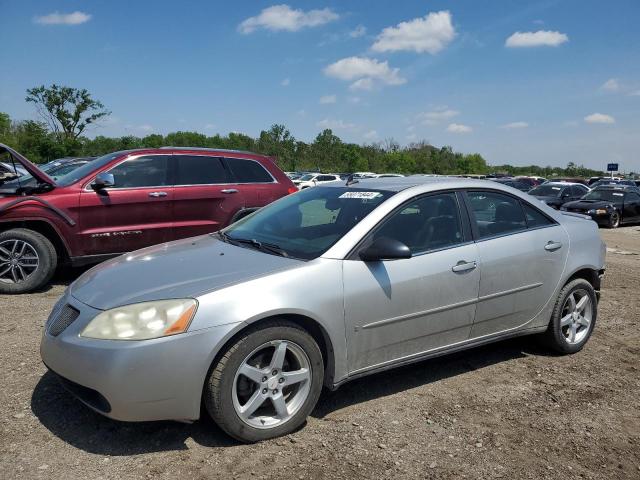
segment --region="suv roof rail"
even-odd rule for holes
[[[205,151],[220,152],[235,153],[239,153],[265,156],[265,155],[243,150],[227,149],[220,148],[202,147],[175,146],[163,146],[158,149],[171,149],[182,150]]]

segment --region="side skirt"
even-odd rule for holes
[[[70,258],[70,263],[72,267],[79,267],[102,262],[123,254],[121,253],[113,253],[111,254],[106,254],[92,255],[73,257]]]

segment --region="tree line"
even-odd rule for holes
[[[42,86],[27,90],[26,102],[34,103],[43,121],[11,119],[8,114],[0,112],[0,141],[14,148],[36,163],[40,163],[67,156],[98,156],[115,151],[137,148],[168,146],[187,146],[245,150],[273,156],[284,171],[356,172],[367,171],[382,173],[389,172],[407,174],[421,173],[434,174],[483,174],[498,172],[513,175],[562,176],[595,176],[603,173],[571,162],[564,168],[538,165],[522,166],[504,165],[490,166],[479,153],[464,154],[453,150],[450,146],[436,147],[424,141],[402,146],[392,139],[381,142],[361,145],[343,141],[329,129],[322,130],[311,143],[295,139],[285,125],[275,124],[255,138],[241,133],[208,136],[199,132],[179,131],[165,135],[153,134],[142,137],[133,136],[109,137],[99,135],[93,138],[85,137],[86,130],[110,114],[99,101],[93,99],[87,91],[54,85],[48,87]]]

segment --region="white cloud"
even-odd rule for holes
[[[605,114],[598,113],[594,113],[584,117],[584,122],[592,124],[614,124],[616,120],[612,116]]]
[[[319,103],[322,104],[332,104],[336,103],[337,99],[337,95],[325,95],[321,97],[320,96]]]
[[[425,16],[401,23],[394,27],[387,27],[380,33],[371,48],[375,51],[380,52],[398,51],[405,50],[420,53],[427,52],[431,54],[435,54],[441,51],[454,39],[456,34],[451,15],[449,11],[441,11],[439,12],[432,12]]]
[[[79,11],[75,11],[75,12],[64,14],[57,12],[42,16],[38,16],[33,19],[35,23],[43,25],[79,25],[88,22],[92,17],[92,15]]]
[[[399,68],[390,68],[387,61],[381,62],[375,59],[354,56],[342,59],[324,68],[324,72],[327,76],[347,81],[355,81],[349,86],[353,90],[372,90],[377,82],[386,85],[400,85],[406,83],[406,79],[402,78],[399,74]]]
[[[444,107],[445,108],[440,108],[433,111],[426,112],[422,112],[417,115],[418,119],[425,125],[434,125],[448,120],[460,114],[458,111]]]
[[[262,10],[259,15],[245,19],[238,27],[239,32],[245,34],[251,33],[261,28],[272,31],[286,31],[293,32],[308,27],[316,27],[337,20],[340,16],[328,8],[305,11],[298,9],[293,9],[285,4],[270,6]]]
[[[363,25],[358,25],[355,29],[349,32],[349,36],[353,38],[357,38],[365,35],[367,30]]]
[[[518,121],[509,123],[506,124],[501,126],[501,128],[506,129],[521,129],[529,127],[529,123],[522,121]]]
[[[280,82],[281,86],[285,87],[290,85],[290,78],[285,78]]]
[[[353,130],[357,128],[356,124],[345,122],[342,120],[324,119],[316,123],[316,126],[324,129],[341,130]]]
[[[370,130],[363,134],[363,138],[364,138],[367,140],[373,140],[377,138],[378,136],[378,134],[376,130]]]
[[[450,123],[447,128],[447,131],[451,133],[468,133],[472,132],[473,129],[469,126],[461,124],[454,123]]]
[[[619,90],[620,86],[618,80],[614,78],[610,78],[600,87],[603,91],[604,90],[611,92],[615,92]]]
[[[526,47],[551,46],[556,47],[570,40],[566,34],[555,31],[550,31],[540,30],[535,32],[516,32],[506,39],[505,46],[513,48]]]

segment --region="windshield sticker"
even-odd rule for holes
[[[561,188],[559,187],[552,187],[553,190],[561,190]]]
[[[614,191],[613,195],[616,196],[624,196],[624,194],[622,193],[615,193]]]
[[[351,192],[346,192],[342,194],[339,198],[358,199],[374,199],[382,194],[378,192],[375,192],[349,191]]]

